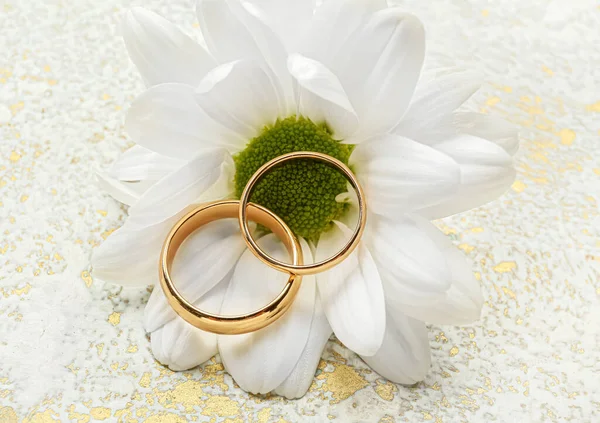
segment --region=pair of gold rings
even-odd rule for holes
[[[285,314],[291,305],[300,287],[302,276],[316,274],[334,267],[350,255],[359,243],[365,228],[367,213],[363,190],[352,171],[342,162],[325,154],[313,152],[292,152],[278,157],[266,163],[250,178],[239,200],[226,200],[201,205],[189,212],[177,222],[169,233],[163,245],[159,262],[159,279],[166,298],[177,314],[193,326],[206,331],[221,334],[241,334],[256,331],[269,325]],[[175,286],[170,274],[175,255],[185,239],[202,226],[216,220],[238,217],[243,237],[248,247],[258,259],[270,267],[289,274],[288,280],[282,291],[273,301],[256,311],[249,313],[232,316],[225,316],[211,313],[201,310],[185,299]],[[336,168],[344,174],[357,194],[359,213],[358,223],[352,236],[341,250],[329,259],[316,263],[304,264],[302,252],[298,239],[285,222],[271,211],[259,205],[249,202],[254,186],[267,172],[289,160],[310,159],[326,163]],[[265,226],[281,239],[291,257],[291,264],[276,260],[261,249],[250,233],[249,220]]]

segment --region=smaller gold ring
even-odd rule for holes
[[[178,315],[195,327],[210,332],[220,334],[242,334],[252,332],[268,326],[284,315],[291,305],[300,287],[302,276],[291,273],[287,283],[279,295],[267,305],[254,312],[233,316],[224,316],[203,311],[196,307],[184,298],[175,286],[171,278],[170,273],[174,258],[183,241],[196,230],[210,222],[225,218],[237,218],[240,202],[236,201],[220,201],[201,205],[187,214],[176,223],[165,240],[161,252],[159,263],[159,277],[162,289],[169,303]],[[250,219],[269,228],[281,239],[291,256],[294,264],[303,264],[302,250],[297,238],[285,222],[272,212],[265,208],[252,203],[248,205]]]
[[[365,229],[367,216],[367,208],[362,187],[349,167],[337,159],[323,153],[311,152],[292,152],[278,157],[266,163],[254,173],[246,185],[240,199],[239,222],[244,239],[248,247],[256,257],[271,267],[280,271],[300,275],[310,275],[323,272],[339,264],[351,254],[359,243]],[[248,225],[247,212],[250,196],[255,185],[264,174],[285,162],[299,159],[311,159],[323,162],[336,168],[344,174],[356,192],[358,200],[359,213],[357,226],[352,236],[345,246],[333,256],[326,260],[311,264],[288,264],[271,257],[260,248],[252,236]]]

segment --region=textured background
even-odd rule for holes
[[[117,33],[117,21],[130,2],[113,0],[7,0],[0,5],[0,422],[109,421],[183,422],[187,421],[236,422],[356,421],[388,423],[410,421],[453,422],[598,421],[600,413],[600,225],[597,218],[600,195],[600,91],[594,82],[600,80],[600,10],[597,1],[447,0],[405,2],[425,22],[434,63],[480,68],[489,81],[471,104],[472,109],[506,117],[522,126],[522,148],[517,157],[518,179],[506,195],[491,205],[440,222],[440,226],[473,261],[486,298],[481,322],[468,327],[430,327],[434,363],[425,381],[411,388],[393,385],[369,370],[359,359],[333,340],[329,343],[310,392],[299,401],[251,396],[239,390],[217,361],[185,373],[174,373],[154,362],[141,321],[148,290],[121,291],[93,280],[89,273],[89,255],[124,219],[127,211],[96,188],[92,171],[106,168],[130,143],[122,128],[126,108],[144,88]],[[152,0],[144,4],[182,26],[189,33],[199,35],[191,1]]]

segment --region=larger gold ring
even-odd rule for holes
[[[240,198],[239,219],[240,226],[245,242],[254,255],[266,264],[273,268],[283,272],[287,272],[299,275],[307,275],[316,274],[327,270],[337,265],[349,256],[357,246],[363,234],[366,225],[367,211],[363,190],[353,172],[342,162],[326,154],[314,152],[292,152],[278,157],[264,164],[249,180]],[[359,214],[357,226],[352,236],[345,246],[333,256],[326,260],[312,264],[289,264],[278,260],[265,253],[257,244],[250,232],[247,213],[251,194],[255,185],[264,174],[285,162],[299,159],[311,159],[324,162],[336,168],[344,174],[356,192],[358,199]]]
[[[179,316],[195,327],[210,332],[220,334],[240,334],[252,332],[268,326],[282,316],[290,307],[300,287],[302,276],[291,273],[287,283],[280,294],[271,302],[259,310],[245,314],[233,316],[224,316],[210,313],[199,309],[185,299],[176,288],[171,278],[170,273],[174,258],[183,241],[197,229],[210,222],[225,218],[235,218],[238,214],[240,201],[222,201],[202,205],[191,211],[178,221],[172,229],[164,242],[159,261],[159,277],[162,289],[169,303]],[[277,215],[265,208],[254,204],[248,204],[249,219],[270,228],[283,242],[291,256],[294,264],[303,264],[302,250],[296,237],[289,227]]]

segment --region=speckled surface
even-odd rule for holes
[[[122,127],[125,109],[144,88],[116,31],[118,19],[130,1],[53,0],[43,2],[8,0],[0,3],[0,280],[0,422],[109,421],[183,422],[188,421],[269,422],[326,421],[353,422],[598,421],[600,413],[600,228],[597,205],[600,200],[600,66],[600,9],[595,1],[468,1],[404,2],[427,25],[432,64],[478,67],[489,81],[470,104],[471,109],[506,117],[522,126],[522,146],[517,158],[518,180],[503,198],[485,207],[440,222],[440,226],[472,260],[486,299],[481,321],[468,327],[430,327],[434,364],[424,382],[409,388],[387,383],[335,340],[330,341],[309,394],[297,401],[252,396],[238,389],[217,361],[184,373],[173,373],[154,362],[142,324],[143,307],[150,293],[145,290],[121,291],[93,280],[89,273],[89,254],[124,220],[126,210],[95,187],[93,170],[106,168],[130,143]],[[143,4],[182,26],[189,33],[198,35],[191,2],[154,0]]]

